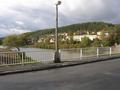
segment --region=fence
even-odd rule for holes
[[[120,49],[119,48],[111,47],[102,47],[98,48],[81,48],[77,49],[79,48],[75,49],[77,48],[73,49],[62,49],[60,50],[61,54],[61,60],[67,61],[80,60],[92,58],[97,58],[105,56],[109,56],[119,54],[120,53]]]
[[[22,64],[23,62],[23,53],[21,52],[0,52],[0,65],[4,65],[17,64]]]
[[[53,52],[52,52],[48,54],[48,52],[44,51],[46,52],[42,51],[28,51],[26,52],[0,52],[0,66],[9,65],[14,65],[21,64],[19,65],[34,63],[52,63],[53,61],[54,56],[53,58],[54,54]]]
[[[0,66],[5,65],[13,65],[20,64],[20,65],[31,63],[52,63],[54,59],[54,55],[55,51],[54,50],[50,51],[52,50],[43,50],[41,51],[34,51],[18,52],[0,52]],[[100,47],[102,48],[83,48],[67,49],[60,49],[61,60],[64,61],[70,61],[81,60],[93,58],[97,58],[105,56],[110,56],[115,54],[115,55],[120,53],[120,49],[119,48],[109,47],[104,48]]]

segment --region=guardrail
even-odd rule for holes
[[[97,58],[105,56],[110,56],[115,54],[119,54],[120,53],[120,49],[119,48],[111,47],[100,47],[98,48],[82,48],[68,49],[62,49],[60,50],[61,56],[61,60],[67,61],[80,60],[92,58]]]
[[[21,52],[0,52],[0,65],[4,65],[17,64],[22,64],[23,62],[23,53]]]
[[[0,52],[0,66],[9,65],[15,65],[19,64],[22,65],[32,63],[52,63],[53,62],[53,58],[54,54],[53,56],[54,53],[50,53],[46,55],[46,52],[36,51],[31,51],[27,52]]]
[[[22,65],[32,63],[53,63],[54,58],[54,54],[55,52],[53,49],[52,51],[50,50],[46,51],[48,50],[43,50],[41,51],[34,51],[18,52],[0,52],[0,66],[9,65],[15,65],[19,64]],[[67,49],[60,49],[61,61],[71,61],[88,59],[93,58],[97,58],[105,56],[110,56],[114,54],[119,54],[120,50],[118,48],[110,47],[102,47],[98,48],[83,48]]]

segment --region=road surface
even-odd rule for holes
[[[49,70],[33,72],[17,74],[12,75],[0,76],[0,90],[120,90],[120,59],[115,59],[113,60],[107,61],[94,63],[82,65],[71,67],[64,68],[58,69]]]

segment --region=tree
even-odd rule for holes
[[[18,48],[24,45],[26,45],[26,41],[27,43],[25,36],[23,35],[18,35],[20,36],[16,35],[9,35],[11,36],[7,36],[3,41],[3,45],[8,46],[8,48],[16,47],[15,48],[19,51],[20,51],[20,48]]]
[[[113,46],[115,43],[114,34],[109,35],[108,37],[104,37],[102,40],[102,45],[105,46]]]
[[[100,47],[101,45],[101,41],[98,39],[94,39],[93,43],[92,44],[93,47]]]
[[[28,45],[29,44],[29,40],[28,35],[24,34],[22,34],[18,36],[18,40],[19,40],[21,45],[20,46]]]
[[[105,38],[103,39],[102,40],[102,44],[104,47],[109,46],[110,46],[110,42],[109,39]]]
[[[111,46],[115,45],[117,39],[116,38],[117,35],[115,35],[115,31],[113,30],[109,30],[108,32],[107,30],[108,34],[105,34],[106,32],[102,32],[101,38],[101,42],[103,46]]]
[[[115,39],[117,44],[120,44],[120,26],[116,26],[115,35]]]
[[[87,47],[91,46],[91,40],[87,37],[85,37],[81,39],[81,46],[83,47]]]
[[[2,40],[0,40],[0,45],[2,45]]]

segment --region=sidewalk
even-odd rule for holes
[[[120,58],[120,55],[115,55],[113,56],[106,57],[94,58],[89,59],[74,61],[66,61],[65,63],[65,61],[61,63],[57,63],[45,64],[38,63],[34,64],[30,64],[20,65],[6,66],[0,66],[0,75],[14,74],[17,73],[29,72],[33,71],[46,70],[58,68],[66,67],[78,65],[86,64],[93,63],[97,62],[110,60],[118,58]]]

